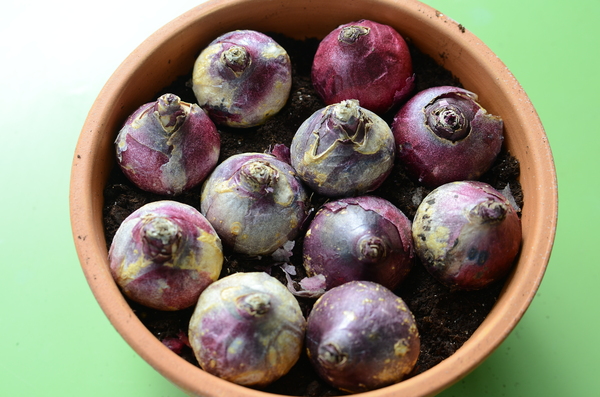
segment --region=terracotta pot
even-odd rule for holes
[[[154,99],[153,95],[178,76],[190,72],[196,53],[218,35],[239,28],[281,32],[296,38],[312,36],[322,37],[340,24],[364,18],[391,25],[458,77],[465,87],[479,94],[483,106],[504,118],[508,150],[520,161],[525,204],[522,211],[523,245],[518,263],[490,314],[467,342],[454,354],[436,366],[410,379],[368,394],[374,396],[426,396],[439,392],[465,376],[491,354],[515,327],[535,295],[548,263],[554,239],[557,217],[557,185],[552,155],[541,123],[527,96],[503,63],[478,39],[455,22],[431,8],[414,0],[336,0],[322,1],[300,0],[222,0],[205,3],[177,18],[147,39],[126,59],[106,84],[91,109],[80,136],[73,162],[70,197],[71,219],[75,244],[84,273],[96,298],[112,324],[138,354],[164,376],[190,394],[206,396],[265,396],[272,395],[233,384],[208,374],[173,353],[151,334],[130,309],[109,273],[102,218],[103,190],[114,162],[113,142],[121,123],[139,105]]]

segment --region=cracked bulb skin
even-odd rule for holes
[[[308,209],[308,197],[304,187],[291,166],[271,155],[262,153],[244,153],[229,157],[216,167],[214,171],[203,185],[201,193],[201,211],[211,223],[225,244],[237,252],[253,256],[270,254],[287,242],[295,239],[306,218]]]
[[[291,62],[285,49],[270,37],[262,33],[251,30],[236,30],[218,37],[201,52],[194,65],[192,76],[192,88],[199,104],[217,124],[238,128],[247,128],[262,124],[270,117],[280,111],[287,101],[290,93],[292,80]]]
[[[254,387],[264,387],[286,374],[299,359],[302,349],[305,333],[306,323],[297,300],[283,284],[273,277],[263,272],[252,272],[248,273],[236,273],[222,278],[207,288],[200,297],[189,324],[189,340],[195,355],[201,367],[209,373],[238,384]]]
[[[412,67],[412,61],[408,47],[402,36],[390,26],[363,19],[358,21],[341,25],[326,36],[320,43],[313,61],[311,76],[315,89],[327,105],[350,99],[358,99],[362,106],[378,114],[383,114],[406,99],[414,90],[414,75]]]
[[[223,261],[222,245],[220,239],[211,225],[197,210],[188,205],[169,200],[163,200],[147,204],[135,211],[124,220],[114,236],[109,252],[109,261],[111,274],[125,295],[131,299],[148,307],[166,311],[180,310],[194,305],[202,291],[219,277]]]
[[[217,164],[220,152],[220,136],[215,125],[199,106],[182,101],[175,94],[164,94],[155,101],[143,105],[130,115],[120,131],[115,141],[117,161],[122,171],[135,185],[143,190],[166,196],[176,196],[201,183]]]
[[[441,86],[427,89],[418,93],[402,106],[395,116],[391,126],[397,147],[396,154],[397,158],[405,167],[410,176],[419,183],[431,188],[454,181],[469,180],[476,180],[488,170],[501,150],[504,138],[502,118],[488,113],[478,102],[477,94],[458,87]]]
[[[402,299],[386,288],[376,283],[367,281],[352,281],[331,289],[318,299],[307,319],[306,346],[309,358],[319,376],[332,385],[346,392],[355,393],[370,391],[399,382],[412,371],[420,353],[420,339],[414,317]]]
[[[394,138],[390,128],[384,120],[376,114],[364,108],[355,100],[346,100],[320,109],[303,122],[295,134],[290,147],[291,164],[297,172],[300,178],[314,191],[328,197],[344,197],[360,195],[373,191],[382,184],[392,170],[395,156]]]
[[[453,289],[460,290],[479,290],[505,277],[510,270],[519,251],[522,237],[521,224],[519,217],[507,198],[486,183],[473,181],[460,181],[442,185],[426,196],[418,208],[414,219],[412,232],[416,252],[425,267],[437,280]]]
[[[303,264],[309,276],[324,275],[327,290],[350,281],[359,280],[367,280],[376,282],[390,289],[396,288],[406,277],[412,268],[414,256],[411,228],[411,222],[401,211],[388,201],[374,196],[363,196],[354,198],[347,198],[325,203],[317,213],[312,221],[303,241]]]

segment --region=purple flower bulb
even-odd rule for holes
[[[407,98],[414,88],[414,75],[412,67],[412,61],[408,47],[402,36],[390,26],[367,20],[361,20],[339,26],[322,40],[315,55],[312,67],[311,77],[315,89],[328,105],[351,99],[358,99],[362,106],[378,114],[383,114]]]
[[[388,289],[376,283],[367,281],[351,281],[328,291],[318,299],[307,319],[306,342],[309,358],[319,376],[335,387],[351,393],[365,392],[399,382],[414,368],[420,352],[420,338],[414,317],[404,301]]]
[[[175,196],[201,183],[217,164],[220,151],[220,137],[214,124],[202,109],[195,104],[191,104],[181,101],[179,97],[173,94],[164,94],[154,102],[147,103],[136,110],[127,120],[117,136],[115,144],[118,164],[123,172],[135,185],[144,190],[162,195]]]
[[[299,177],[312,189],[320,194],[330,197],[343,197],[359,195],[372,191],[379,187],[392,170],[395,156],[394,138],[390,128],[384,120],[374,113],[360,106],[357,100],[346,100],[326,107],[314,113],[299,127],[293,139],[290,149],[291,163],[298,173]]]
[[[291,62],[285,49],[266,34],[250,30],[237,30],[220,36],[208,45],[201,53],[195,63],[192,77],[193,89],[199,104],[217,124],[243,128],[259,125],[278,112],[286,104],[291,88]]]
[[[477,102],[477,95],[462,88],[447,86],[442,86],[424,90],[414,96],[398,111],[392,124],[392,129],[397,147],[397,159],[405,165],[409,174],[420,183],[429,187],[436,187],[449,182],[463,180],[476,180],[489,169],[501,149],[503,141],[503,122],[500,117],[490,114]]]
[[[321,275],[325,276],[327,290],[350,281],[361,280],[373,281],[391,289],[396,288],[405,278],[412,268],[414,254],[411,230],[411,222],[401,211],[386,200],[372,196],[363,196],[343,199],[326,203],[319,210],[312,221],[304,239],[303,250],[304,266],[309,276]]]
[[[288,372],[300,357],[305,333],[306,323],[297,300],[286,287],[273,277],[265,273],[253,272],[249,273],[236,273],[225,277],[212,284],[203,292],[199,299],[189,324],[189,341],[200,366],[206,371],[229,381],[243,385],[259,387],[268,385]]]
[[[507,198],[486,183],[473,181],[460,181],[442,185],[426,196],[418,208],[413,223],[412,233],[416,252],[426,269],[437,279],[444,284],[454,289],[475,290],[483,288],[505,276],[511,268],[520,248],[522,232],[520,219]]]
[[[161,310],[180,310],[194,305],[202,291],[220,276],[223,260],[221,241],[213,228],[200,212],[188,205],[169,200],[164,200],[146,204],[128,216],[119,227],[113,239],[109,252],[109,260],[111,273],[125,295],[133,300],[146,306]]]
[[[265,255],[271,253],[288,241],[295,239],[307,215],[308,199],[302,183],[291,166],[271,155],[259,153],[245,153],[230,157],[217,166],[202,188],[201,201],[201,211],[213,225],[225,244],[231,247],[234,251],[250,255]]]

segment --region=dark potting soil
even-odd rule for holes
[[[498,283],[480,291],[453,291],[435,281],[418,261],[409,276],[395,291],[407,304],[415,316],[421,339],[421,354],[411,377],[432,367],[451,355],[469,338],[485,318],[498,298],[503,282]],[[276,143],[289,146],[299,125],[314,112],[325,106],[312,87],[310,77],[312,59],[318,45],[318,39],[298,41],[274,34],[274,38],[286,49],[292,61],[294,78],[290,98],[285,107],[262,126],[240,130],[220,127],[222,142],[220,161],[234,154],[249,152],[268,152]],[[111,243],[114,234],[124,219],[132,212],[148,202],[170,198],[145,192],[135,187],[115,166],[105,189],[104,219],[107,244]],[[176,353],[193,364],[198,365],[186,339],[188,324],[194,308],[173,312],[163,312],[147,308],[131,301],[131,306],[138,317],[158,339],[171,346]],[[272,393],[302,396],[332,396],[345,394],[321,381],[311,367],[305,354],[288,374],[265,389]],[[386,198],[412,219],[420,202],[430,190],[418,185],[406,176],[402,164],[397,163],[390,177],[373,194]],[[460,82],[449,72],[419,51],[407,40],[410,46],[416,78],[416,92],[432,86],[447,85],[460,86]],[[480,179],[502,191],[508,182],[517,204],[521,207],[523,199],[518,179],[519,173],[519,162],[507,152],[503,150],[491,169]],[[241,271],[266,271],[286,284],[285,274],[270,256],[249,257],[235,253],[225,247],[222,276]],[[176,94],[188,102],[196,102],[189,83],[191,70],[189,75],[182,76],[155,96],[169,92]],[[296,241],[291,260],[297,271],[296,282],[305,276],[301,256],[302,237]],[[174,198],[199,209],[200,186]],[[305,315],[309,313],[314,299],[298,298]],[[311,195],[313,214],[326,199],[317,195]],[[383,116],[386,121],[391,122],[396,109]]]

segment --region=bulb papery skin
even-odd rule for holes
[[[309,276],[324,275],[327,290],[350,281],[359,280],[374,281],[390,289],[395,289],[406,277],[412,268],[414,260],[414,251],[411,230],[411,221],[396,207],[388,201],[374,196],[362,196],[353,198],[346,198],[329,202],[323,205],[312,220],[303,242],[303,264]]]
[[[192,74],[192,87],[200,107],[205,109],[216,124],[239,128],[246,128],[259,125],[281,110],[290,95],[292,79],[291,61],[285,49],[269,36],[253,30],[236,30],[220,36],[210,43],[200,54],[195,62]]]
[[[416,252],[424,266],[437,280],[453,289],[464,290],[479,290],[506,276],[510,270],[520,249],[522,234],[520,219],[508,200],[499,192],[486,183],[474,181],[459,181],[442,185],[426,196],[418,208],[413,223],[412,232]]]
[[[268,385],[288,372],[300,357],[305,336],[306,322],[296,299],[282,283],[265,273],[251,272],[249,273],[237,273],[221,278],[206,289],[200,297],[189,324],[189,340],[199,364],[205,371],[232,382],[246,386],[261,387]]]
[[[328,34],[321,42],[314,57],[311,74],[313,85],[327,105],[350,99],[358,99],[362,106],[378,114],[383,114],[406,99],[414,90],[414,76],[411,57],[407,44],[401,35],[391,27],[368,20],[361,20],[340,26]]]
[[[502,118],[489,113],[480,105],[476,94],[458,87],[440,86],[430,88],[418,93],[399,109],[392,123],[392,129],[397,147],[396,154],[398,160],[403,163],[413,179],[431,189],[446,183],[463,180],[476,180],[489,169],[501,150],[504,138]]]
[[[308,197],[304,187],[291,166],[269,154],[257,153],[244,153],[229,157],[216,167],[203,186],[201,194],[201,211],[211,223],[225,244],[237,252],[249,255],[268,255],[288,241],[295,240],[306,218],[308,209]]]
[[[327,197],[344,197],[362,195],[378,188],[391,172],[395,157],[395,149],[394,138],[390,128],[384,120],[374,113],[360,106],[357,100],[347,100],[326,107],[312,114],[298,129],[292,141],[290,148],[291,163],[301,179],[313,190]]]
[[[412,371],[420,353],[420,339],[414,316],[401,298],[397,296],[390,290],[376,283],[367,281],[352,281],[327,291],[317,301],[307,319],[306,346],[309,358],[319,376],[337,388],[352,393],[365,392],[399,382]]]
[[[124,124],[115,141],[117,161],[124,174],[137,186],[143,190],[162,195],[175,196],[201,183],[217,164],[220,152],[220,136],[215,125],[205,112],[197,105],[181,101],[179,97],[173,94],[164,94],[155,101],[145,104],[132,113]]]
[[[169,200],[162,200],[147,204],[130,214],[122,223],[115,234],[109,250],[109,260],[111,274],[125,295],[131,299],[148,307],[166,311],[180,310],[194,305],[202,291],[219,277],[222,268],[223,258],[221,241],[214,229],[199,211],[188,205]]]

